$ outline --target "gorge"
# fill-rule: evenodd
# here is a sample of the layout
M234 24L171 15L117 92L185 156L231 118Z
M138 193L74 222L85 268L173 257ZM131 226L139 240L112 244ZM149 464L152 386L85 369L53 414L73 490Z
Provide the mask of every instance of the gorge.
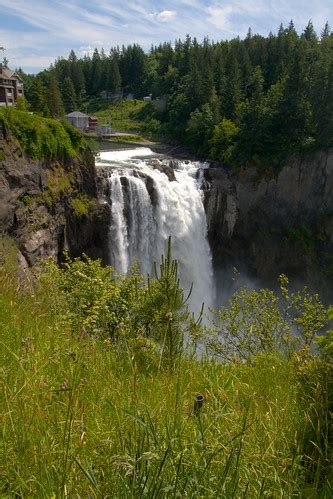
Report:
M218 303L237 287L244 284L273 286L279 274L286 273L296 285L305 283L312 289L318 291L329 301L332 295L331 285L333 232L332 227L332 188L333 154L328 150L290 160L280 171L259 176L254 169L232 172L219 163L202 163L159 154L145 148L128 151L101 152L94 166L94 159L88 148L79 158L67 160L33 160L27 156L8 131L3 127L0 145L2 153L1 199L0 208L2 233L11 236L18 244L21 266L35 265L39 258L51 256L58 261L66 248L73 257L84 253L112 264L120 271L126 271L135 259L139 259L143 273L152 273L151 265L165 249L167 236L172 235L174 257L180 261L184 287L188 289L193 281L194 287L192 298L196 309L203 300L208 305L216 305L214 295L216 289ZM81 204L86 210L73 209Z

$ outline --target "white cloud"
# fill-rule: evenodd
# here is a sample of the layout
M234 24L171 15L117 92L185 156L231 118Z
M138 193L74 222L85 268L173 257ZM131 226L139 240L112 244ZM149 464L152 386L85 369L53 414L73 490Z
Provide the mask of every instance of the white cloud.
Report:
M233 6L229 5L224 7L219 7L215 6L213 7L209 7L208 10L209 15L208 20L212 25L219 29L230 30L231 27L230 22L230 15L234 12Z
M165 10L163 11L161 11L158 15L157 13L156 19L162 22L167 22L171 21L175 18L176 14L176 12L175 11Z
M17 56L18 57L12 56L10 61L12 66L17 68L18 67L28 67L34 69L39 69L43 67L49 67L57 59L58 55L49 56L37 55L32 54L32 55L27 57Z
M87 46L83 46L79 47L79 51L78 52L80 56L92 56L95 48L90 45Z

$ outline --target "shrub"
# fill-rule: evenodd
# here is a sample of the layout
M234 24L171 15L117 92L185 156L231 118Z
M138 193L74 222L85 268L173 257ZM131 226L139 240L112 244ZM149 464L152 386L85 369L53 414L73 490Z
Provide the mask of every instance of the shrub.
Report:
M95 204L95 200L83 194L71 199L70 202L76 216L81 217L87 215L92 208Z
M210 341L210 347L213 352L227 361L240 359L244 360L263 352L281 351L288 357L295 351L311 347L316 335L327 323L327 316L326 311L317 294L312 296L306 289L291 294L288 289L288 279L283 274L280 278L280 294L276 295L273 291L262 289L258 291L244 288L235 293L229 301L228 306L222 307L216 312L216 317L213 321L213 329L215 333Z

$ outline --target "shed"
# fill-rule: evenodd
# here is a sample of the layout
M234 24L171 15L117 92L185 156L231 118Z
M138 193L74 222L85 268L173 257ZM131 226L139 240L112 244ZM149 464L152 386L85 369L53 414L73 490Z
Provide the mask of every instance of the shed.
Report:
M74 111L66 115L65 118L75 127L81 131L84 131L89 128L89 116L83 113L78 111Z
M93 116L89 116L89 132L96 132L98 125L98 118Z

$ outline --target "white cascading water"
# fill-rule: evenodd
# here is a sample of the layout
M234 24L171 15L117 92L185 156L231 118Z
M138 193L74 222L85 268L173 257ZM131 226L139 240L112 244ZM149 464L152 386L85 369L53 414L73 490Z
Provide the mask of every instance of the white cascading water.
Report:
M143 274L151 274L154 261L159 262L162 254L166 253L168 236L172 237L172 257L178 260L181 285L185 291L189 290L193 282L193 289L189 302L190 310L199 312L204 301L207 308L214 304L214 291L211 255L206 235L207 228L200 181L196 179L200 163L186 162L179 162L179 167L174 170L176 181L170 181L165 173L153 168L146 158L154 154L150 149L143 148L135 150L101 152L95 165L103 167L104 172L109 170L108 177L111 205L110 238L110 262L119 272L126 273L134 262L138 261ZM159 159L160 165L165 161Z

